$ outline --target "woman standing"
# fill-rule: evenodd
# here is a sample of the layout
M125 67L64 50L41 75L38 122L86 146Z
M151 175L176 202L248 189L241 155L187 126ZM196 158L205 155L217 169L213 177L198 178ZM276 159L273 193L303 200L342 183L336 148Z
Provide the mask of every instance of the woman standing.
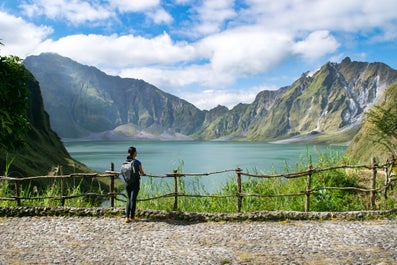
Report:
M135 220L136 202L138 194L140 187L140 182L138 179L138 181L128 185L126 185L126 189L128 197L128 201L126 209L126 213L125 222L128 223ZM127 161L129 162L134 161L133 165L135 170L135 172L139 172L140 176L145 175L141 162L139 160L135 159L137 155L137 151L135 147L129 147L128 152Z

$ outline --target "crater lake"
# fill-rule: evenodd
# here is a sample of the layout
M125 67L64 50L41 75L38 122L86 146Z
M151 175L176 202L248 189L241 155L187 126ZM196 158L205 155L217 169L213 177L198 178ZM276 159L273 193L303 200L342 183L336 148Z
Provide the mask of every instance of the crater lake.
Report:
M115 166L115 170L119 170L127 155L128 146L135 146L138 152L137 159L142 162L146 175L163 176L177 169L184 173L209 173L240 168L246 172L262 174L285 173L288 167L290 172L295 172L297 165L308 165L310 158L315 166L322 154L344 154L346 146L318 145L296 144L278 144L259 142L210 141L209 141L131 141L64 141L65 146L72 157L93 169L102 172L110 169L112 161ZM235 172L220 173L200 177L200 181L207 192L214 192L221 189L229 179L235 179ZM147 181L147 177L143 177L141 181Z

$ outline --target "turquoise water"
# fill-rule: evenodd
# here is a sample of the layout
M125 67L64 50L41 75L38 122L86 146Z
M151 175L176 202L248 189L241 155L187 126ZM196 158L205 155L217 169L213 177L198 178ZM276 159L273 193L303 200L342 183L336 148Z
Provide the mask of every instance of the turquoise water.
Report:
M280 173L285 172L286 164L294 171L296 163L307 163L309 154L315 163L321 153L331 150L343 153L346 148L339 146L284 144L275 144L252 142L233 142L195 141L80 141L78 142L65 142L66 147L72 157L93 169L101 171L109 170L112 161L115 165L115 170L119 169L127 154L128 146L135 146L138 151L137 159L142 162L145 172L150 175L162 176L182 166L183 173L207 173L232 169L239 167L244 171L264 173L270 173L274 170ZM223 186L228 178L234 177L234 172L219 174L202 177L202 181L207 191L211 192Z

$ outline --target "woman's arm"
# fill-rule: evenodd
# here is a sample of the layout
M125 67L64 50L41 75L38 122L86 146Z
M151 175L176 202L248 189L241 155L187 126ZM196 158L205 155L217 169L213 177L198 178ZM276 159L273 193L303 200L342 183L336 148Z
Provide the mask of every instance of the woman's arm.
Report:
M143 169L142 165L139 165L139 171L142 176L146 175Z

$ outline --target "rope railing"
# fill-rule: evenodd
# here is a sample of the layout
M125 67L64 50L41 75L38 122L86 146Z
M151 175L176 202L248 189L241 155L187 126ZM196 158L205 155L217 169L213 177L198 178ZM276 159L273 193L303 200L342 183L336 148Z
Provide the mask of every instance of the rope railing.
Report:
M340 190L344 191L348 190L368 193L370 197L370 208L375 208L375 203L376 195L381 192L387 200L387 192L390 188L393 181L396 181L396 174L392 172L395 165L395 160L388 160L385 164L378 165L374 159L371 165L341 165L324 168L312 168L311 164L306 171L279 174L254 174L243 171L239 168L203 173L181 173L176 170L172 173L168 173L164 175L145 175L145 177L152 178L174 178L174 192L146 198L141 198L137 201L145 201L156 200L164 198L174 198L174 210L178 210L178 198L182 197L201 198L237 198L237 212L241 212L244 197L256 197L261 198L306 196L305 207L306 212L310 212L310 195L321 190ZM8 197L0 197L0 200L11 201L17 201L18 206L21 206L23 200L42 200L46 199L59 200L65 205L65 200L82 197L91 197L110 198L111 207L114 207L114 200L120 200L118 196L127 197L123 192L115 192L115 181L121 173L114 170L114 164L111 162L111 169L102 173L74 173L66 175L44 176L38 176L22 178L18 178L5 176L0 176L0 182L14 182L16 194ZM197 177L214 175L233 172L236 174L237 193L233 194L210 194L206 195L198 194L188 194L178 191L178 179L184 177L196 176ZM367 188L361 187L311 187L313 175L342 169L366 169L372 171L371 187ZM292 179L297 178L307 177L306 184L306 190L287 194L255 194L243 192L243 184L242 176L254 178L263 178L267 179L278 178ZM63 180L73 178L110 178L109 192L105 193L98 193L88 192L68 195L64 194L64 185ZM21 182L36 180L40 179L56 179L60 180L60 195L56 196L41 196L27 197L21 196ZM377 183L378 169L383 169L385 180L382 186L377 187Z

